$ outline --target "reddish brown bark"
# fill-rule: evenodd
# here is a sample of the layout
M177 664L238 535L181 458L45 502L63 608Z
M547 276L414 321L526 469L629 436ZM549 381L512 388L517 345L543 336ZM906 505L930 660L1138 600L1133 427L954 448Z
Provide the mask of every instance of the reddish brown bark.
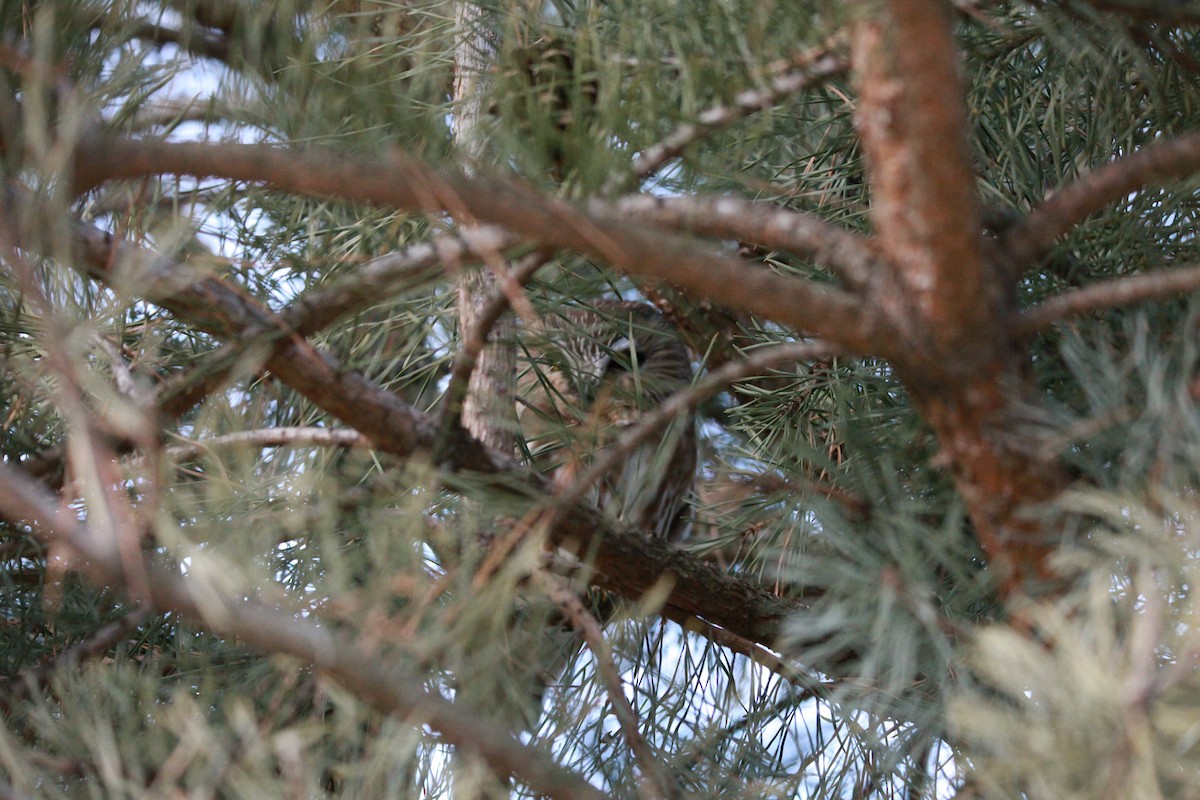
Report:
M1004 596L1022 593L1037 594L1051 589L1057 578L1049 562L1057 544L1054 533L1037 515L1039 504L1054 500L1067 486L1067 475L1055 456L1047 454L1037 432L1015 415L1018 398L1025 396L1021 380L1013 369L998 365L983 369L966 382L938 387L915 384L914 398L921 413L937 435L940 448L939 460L952 471L957 489L963 497L978 540Z
M987 360L996 306L982 255L980 217L966 138L967 124L956 51L943 4L924 0L891 0L877 16L858 24L854 55L860 99L856 114L872 188L872 216L881 250L893 267L892 278L899 283L898 292L887 287L875 297L884 312L912 334L910 338L929 358L930 366L966 364L977 356Z
M1015 325L1013 287L1002 271L986 258L967 140L967 120L955 46L944 4L930 0L888 0L878 15L859 24L854 57L861 97L856 119L867 158L879 248L887 266L871 288L871 299L904 342L893 362L939 441L941 466L949 468L963 497L982 548L1005 595L1028 590L1053 577L1049 561L1055 545L1053 532L1029 512L1057 496L1068 483L1064 468L1052 457L1045 457L1035 434L1021 429L1019 409L1029 393L1013 343Z

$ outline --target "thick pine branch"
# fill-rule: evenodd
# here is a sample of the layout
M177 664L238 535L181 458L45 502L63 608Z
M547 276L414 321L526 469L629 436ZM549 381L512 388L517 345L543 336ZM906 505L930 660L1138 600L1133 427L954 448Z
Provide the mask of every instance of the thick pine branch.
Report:
M860 97L855 120L866 156L872 194L872 217L882 250L893 267L898 290L886 310L911 331L910 344L927 349L930 370L988 358L997 307L983 257L979 206L967 142L967 121L956 49L943 3L932 0L893 0L883 4L879 15L860 21L853 49Z
M109 138L97 135L82 142L76 158L76 188L83 190L108 180L166 174L261 182L280 190L303 195L372 203L413 211L448 212L464 223L479 221L500 225L544 247L567 249L605 261L630 274L660 280L703 296L719 297L724 305L756 314L817 335L852 352L887 352L894 339L880 330L880 320L864 314L860 301L844 292L781 276L681 237L657 231L642 230L623 217L590 215L569 203L549 197L508 179L460 176L438 171L422 162L399 155L388 161L367 161L307 150L251 145L176 143Z

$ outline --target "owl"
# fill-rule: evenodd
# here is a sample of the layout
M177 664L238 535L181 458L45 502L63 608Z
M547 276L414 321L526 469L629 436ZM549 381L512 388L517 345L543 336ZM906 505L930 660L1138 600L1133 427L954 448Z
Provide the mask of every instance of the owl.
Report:
M518 420L530 460L538 469L549 475L557 488L567 487L590 463L590 457L613 443L622 431L671 394L690 385L694 373L688 352L667 320L651 306L637 302L601 301L588 308L573 308L545 315L536 325L529 326L523 338L524 369L518 380ZM675 542L684 535L687 527L686 505L697 462L697 439L694 416L688 414L640 444L621 465L591 489L590 499L605 513L630 526Z

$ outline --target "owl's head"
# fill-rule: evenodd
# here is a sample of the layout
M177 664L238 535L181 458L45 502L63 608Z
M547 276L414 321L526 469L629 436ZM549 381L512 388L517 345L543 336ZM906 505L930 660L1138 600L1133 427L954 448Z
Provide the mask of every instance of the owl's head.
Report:
M562 424L577 424L603 410L596 405L601 402L611 411L629 414L644 410L691 383L692 368L686 347L677 339L670 324L652 307L638 302L603 301L589 308L575 308L549 314L527 330L523 343L527 366L519 382L522 428L529 414L541 415Z

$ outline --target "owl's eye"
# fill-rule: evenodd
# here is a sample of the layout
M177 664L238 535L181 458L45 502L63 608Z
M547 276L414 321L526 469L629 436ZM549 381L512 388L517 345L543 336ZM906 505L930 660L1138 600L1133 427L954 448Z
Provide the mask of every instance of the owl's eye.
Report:
M627 337L621 337L609 345L607 353L608 358L604 369L606 373L618 370L629 372L639 371L644 365L645 354Z

